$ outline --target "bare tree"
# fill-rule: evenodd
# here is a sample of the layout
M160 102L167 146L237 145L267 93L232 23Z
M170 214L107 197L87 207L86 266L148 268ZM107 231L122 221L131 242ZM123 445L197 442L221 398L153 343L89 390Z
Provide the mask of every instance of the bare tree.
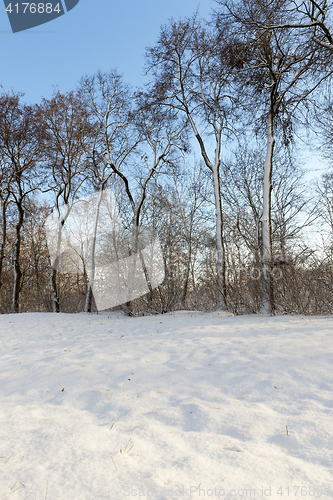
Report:
M235 68L230 64L232 48L228 34L224 33L217 33L213 29L203 28L204 22L195 15L191 18L179 21L172 21L162 29L156 46L147 51L147 68L153 75L152 83L149 91L152 99L185 115L188 121L201 152L202 159L211 173L214 191L216 218L217 277L218 287L218 308L227 308L225 241L223 215L221 202L220 169L223 134L227 134L230 126L234 92L232 88L232 80Z
M240 83L248 89L248 99L252 107L256 101L261 117L261 125L265 124L267 145L263 179L263 212L261 220L263 245L262 260L263 287L261 313L273 313L275 309L272 273L273 269L271 211L273 154L278 134L284 143L288 143L292 134L292 125L297 119L305 122L301 112L306 110L307 99L329 75L321 77L322 61L317 45L302 32L293 32L289 29L266 29L266 25L278 25L281 18L286 19L284 4L277 1L264 3L253 0L249 2L222 2L225 10L217 16L217 22L231 22L238 34L240 44L244 47L244 63L247 70L240 75Z
M168 312L175 309L194 308L202 301L197 295L198 269L201 258L201 247L207 226L208 211L213 217L209 219L209 225L214 227L214 218L213 210L208 210L207 197L211 197L211 181L205 173L205 166L194 164L193 171L189 172L187 163L190 158L186 158L164 178L156 179L150 186L148 196L149 201L144 208L142 217L145 227L152 227L159 235L162 247L165 266L165 280L154 292L151 302L146 304L145 310L152 312ZM216 279L213 288L216 302L217 290ZM141 307L144 307L141 300Z
M3 161L10 166L12 182L8 186L10 195L16 208L17 216L15 227L15 238L13 258L14 282L13 287L12 312L19 312L19 301L22 282L22 274L20 264L21 240L21 232L24 221L25 209L25 204L30 195L39 188L43 182L42 170L40 163L43 152L44 127L38 116L38 112L35 106L20 105L20 94L2 94L0 101L0 139Z
M27 311L32 308L38 311L50 310L51 303L48 279L50 265L45 230L45 222L50 212L50 206L45 202L39 202L36 197L27 201L25 208L26 211L24 224L22 228L22 240L21 263L22 276L21 309Z
M59 223L58 231L55 236L57 240L56 247L60 247L62 235L62 229L87 175L87 162L86 157L89 153L92 143L90 125L88 125L88 114L81 101L80 93L70 92L64 95L57 91L50 100L43 99L40 109L41 118L45 124L47 137L45 150L49 173L48 186L44 189L53 191L55 199L54 203ZM50 285L52 297L52 306L53 312L60 312L60 299L57 284L57 277L58 255L51 266L50 279Z
M128 180L121 172L126 160L135 150L140 139L133 125L131 118L131 96L129 88L123 83L120 75L115 70L108 73L99 73L90 77L86 77L81 80L80 87L85 99L85 104L95 128L94 145L89 168L91 175L91 183L94 189L100 193L97 201L94 219L94 226L92 238L92 247L89 254L90 256L88 284L85 306L85 312L91 312L93 295L92 288L95 272L95 251L97 230L99 222L99 211L103 193L112 176L118 171L124 182L126 190L129 191Z
M302 30L303 33L322 48L332 52L333 48L332 19L332 5L326 0L290 0L279 3L279 9L285 14L278 20L263 18L258 18L251 9L247 11L249 15L248 21L250 25L258 26L261 28L269 30L274 29L289 29Z
M233 158L224 164L222 182L222 195L224 200L225 212L229 216L226 220L226 227L230 236L227 249L228 258L230 298L234 305L234 310L242 305L247 311L258 312L258 299L260 295L260 275L262 247L262 233L260 228L263 208L263 174L262 170L263 156L261 149L251 150L244 146L236 151ZM290 155L283 147L275 151L272 173L272 202L271 213L272 235L272 274L275 285L275 304L277 309L281 311L281 284L284 280L285 271L291 267L298 252L297 248L302 242L304 235L304 230L312 224L315 216L306 196L304 182L304 173L297 163L297 159ZM290 293L297 293L294 288Z
M139 232L141 211L145 201L147 186L150 180L170 162L175 160L176 150L183 147L185 125L177 120L175 114L167 110L162 110L157 106L148 105L142 93L138 93L136 99L136 109L133 110L133 94L127 86L123 84L121 76L115 70L107 74L98 73L97 75L83 79L81 83L81 88L86 97L85 102L95 123L96 136L91 166L95 188L102 192L113 174L122 181L133 213L132 228L131 254L139 254L144 269L149 290L152 291L139 246ZM85 312L91 311L92 289L95 269L94 262L94 245L91 251L92 261L90 267L89 286L86 301ZM98 209L97 207L95 226L97 231L98 219ZM132 188L129 184L136 179L136 187ZM131 311L128 303L127 310Z

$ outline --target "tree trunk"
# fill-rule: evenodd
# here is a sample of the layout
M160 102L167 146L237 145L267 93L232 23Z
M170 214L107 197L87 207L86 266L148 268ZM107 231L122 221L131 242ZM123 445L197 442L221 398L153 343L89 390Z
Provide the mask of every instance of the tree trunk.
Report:
M92 291L92 287L90 279L89 279L87 291L86 296L84 312L89 313L91 312L92 304L92 299L93 295Z
M149 292L148 295L148 301L151 301L153 289L152 288L148 272L143 256L139 247L139 220L140 212L136 210L134 215L133 222L133 233L131 253L135 258L139 257ZM123 310L127 315L131 316L133 311L132 301L127 301L123 306ZM130 273L130 277L129 285L130 289L134 289L132 285L136 282L131 280L135 278L135 271L134 267Z
M13 259L14 277L13 291L12 302L12 313L19 313L19 300L22 274L19 260L20 256L21 244L21 230L23 223L24 215L24 211L22 207L22 201L20 200L18 207L19 215L17 223L15 227L15 234L14 255Z
M272 253L271 230L271 202L272 180L272 169L273 153L275 141L273 133L273 116L271 110L268 115L267 132L267 153L264 168L263 193L263 204L262 227L262 270L263 274L262 281L262 297L260 313L266 314L270 314L274 313L274 299L272 273Z
M186 306L186 298L187 294L189 277L190 273L190 267L192 251L191 239L191 235L190 234L190 239L186 264L185 277L182 294L181 301L181 305L184 310Z
M57 313L61 312L60 311L60 303L57 285L57 271L55 267L53 267L52 266L49 280L50 280L51 297L52 301L52 312Z
M4 256L5 252L6 236L7 229L6 218L6 204L2 201L1 200L2 214L2 232L0 248L0 289L2 285L2 275Z
M227 305L226 282L226 273L225 250L223 236L223 220L220 185L219 170L215 165L212 170L213 172L213 178L215 202L216 216L216 235L217 257L217 275L218 297L218 309L226 309Z
M57 236L57 249L55 259L51 268L49 280L50 284L52 305L52 311L56 313L60 313L60 305L59 288L57 285L57 268L59 263L61 243L62 237L62 232L65 222L68 217L71 210L71 208L66 202L66 214L62 219L61 216L60 209L58 209L59 217L59 222L60 220Z
M52 304L52 312L56 313L60 313L60 304L59 291L57 285L57 268L59 260L62 234L62 228L63 226L60 222L57 237L57 252L51 270L49 279L50 281L51 296Z
M84 312L89 313L91 312L93 295L92 286L95 274L95 258L96 242L98 226L100 209L104 189L104 185L102 185L100 190L98 199L96 204L94 225L91 250L90 260L89 279L86 297L85 306Z

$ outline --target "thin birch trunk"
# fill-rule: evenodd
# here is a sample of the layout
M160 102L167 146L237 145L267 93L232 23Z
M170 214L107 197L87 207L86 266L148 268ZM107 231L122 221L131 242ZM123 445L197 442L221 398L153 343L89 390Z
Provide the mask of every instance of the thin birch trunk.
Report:
M89 279L84 312L89 313L91 312L93 294L92 290L92 286L95 274L95 258L96 242L98 226L99 219L100 207L102 200L104 190L104 186L102 186L99 195L96 206L92 242L90 260Z
M135 258L139 257L145 277L146 282L149 290L148 301L151 301L153 289L152 288L148 272L143 256L139 247L139 217L140 215L138 210L136 208L133 223L133 233L131 253ZM124 311L131 317L133 309L131 301L127 301L123 307ZM130 274L129 286L132 290L132 283L135 283L135 268L133 267L129 274ZM133 261L136 262L136 260Z
M226 256L223 233L223 215L221 197L219 170L220 165L221 143L221 138L223 127L223 122L219 127L215 126L216 145L215 152L215 163L213 164L209 159L202 139L197 129L191 114L187 110L187 115L201 150L202 157L207 167L212 171L213 177L214 194L216 215L216 237L217 259L217 269L218 305L218 309L227 309L227 298L226 275Z
M67 203L66 208L67 210L65 216L61 219L61 214L58 208L59 219L59 223L57 235L57 247L55 259L52 267L51 268L50 277L49 277L51 293L52 307L52 312L56 313L60 313L60 305L59 288L57 285L57 273L58 275L57 269L59 262L63 227L67 218L68 218L71 208Z
M190 271L190 267L192 251L191 241L191 237L190 235L190 240L187 258L186 265L185 277L183 289L182 293L181 302L182 308L186 309L185 308L186 304L186 298L187 294L188 286Z
M263 193L263 204L262 227L262 243L263 247L262 254L262 270L263 274L262 281L262 297L260 313L267 314L272 314L274 311L274 300L272 274L272 254L271 231L271 202L272 180L272 169L273 153L275 141L273 131L273 116L271 110L268 115L267 130L267 153L264 168Z
M56 269L52 266L49 280L50 280L51 297L52 305L52 312L57 313L61 312L60 311L59 296L57 288L57 273Z
M60 313L60 303L58 290L57 283L57 268L59 257L61 241L62 229L60 222L57 235L57 251L54 263L52 265L49 279L50 281L51 298L52 306L52 312L56 313Z
M143 256L141 252L141 249L139 249L139 225L138 221L136 221L134 227L134 236L135 240L134 245L134 250L135 254L138 254L144 273L150 295L153 291L150 281L149 275L148 272ZM153 243L153 239L152 242L150 243Z
M215 165L212 169L213 175L214 192L216 215L216 235L217 257L217 275L218 297L218 309L226 309L227 305L226 288L226 271L225 252L223 236L223 220L220 185L219 170Z

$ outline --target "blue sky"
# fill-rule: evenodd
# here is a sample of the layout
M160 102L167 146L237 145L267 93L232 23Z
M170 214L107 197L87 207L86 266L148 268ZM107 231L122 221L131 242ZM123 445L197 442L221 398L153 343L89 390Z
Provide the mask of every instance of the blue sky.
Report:
M214 0L168 0L164 1L142 0L122 0L117 2L112 0L80 0L77 6L63 16L39 27L13 34L2 0L0 0L0 39L2 49L0 59L0 83L6 91L13 90L25 93L25 102L38 102L42 96L47 98L51 97L55 85L62 92L73 90L82 76L94 73L98 70L107 71L114 67L124 74L125 81L134 86L140 86L144 81L143 71L145 47L155 45L161 25L167 22L171 17L175 18L192 15L197 8L201 16L207 18L216 5ZM327 168L305 148L301 162L307 169L310 175L321 173Z
M53 86L58 85L59 91L68 91L74 89L80 78L86 74L92 74L99 70L105 71L116 67L128 83L139 87L143 82L144 47L154 45L157 39L160 27L172 17L176 18L190 15L198 8L201 16L207 17L216 4L209 0L169 0L165 1L141 0L81 0L75 8L61 17L39 27L13 34L7 16L2 0L0 0L0 37L2 49L0 59L0 83L5 91L12 90L24 92L26 102L38 102L42 96L49 98L52 94Z

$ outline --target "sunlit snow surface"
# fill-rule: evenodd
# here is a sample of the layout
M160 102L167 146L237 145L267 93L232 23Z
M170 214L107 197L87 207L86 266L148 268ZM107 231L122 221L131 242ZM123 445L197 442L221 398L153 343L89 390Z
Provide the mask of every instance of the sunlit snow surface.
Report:
M216 313L179 313L139 318L127 318L118 313L80 314L41 314L0 315L0 499L92 500L134 498L170 499L175 498L333 498L333 324L332 317L234 317Z

